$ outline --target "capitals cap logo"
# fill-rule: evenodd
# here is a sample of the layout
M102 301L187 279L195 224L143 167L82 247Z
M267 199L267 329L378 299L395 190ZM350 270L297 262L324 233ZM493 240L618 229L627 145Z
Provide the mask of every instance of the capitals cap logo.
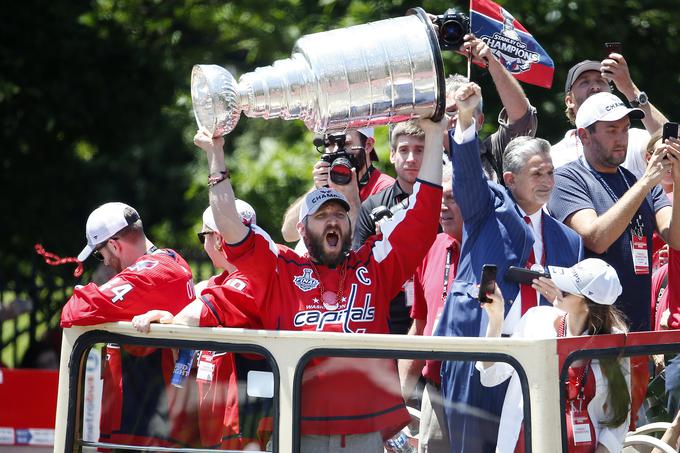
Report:
M304 268L302 276L294 276L293 282L300 290L306 292L314 289L319 286L320 282L312 276L312 269L308 268Z

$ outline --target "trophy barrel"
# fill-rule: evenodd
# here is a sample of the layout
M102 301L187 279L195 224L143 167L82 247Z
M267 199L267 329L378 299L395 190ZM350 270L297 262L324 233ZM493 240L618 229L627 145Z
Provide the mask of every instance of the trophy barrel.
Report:
M227 134L235 127L241 112L250 117L293 119L302 119L308 128L317 133L333 132L405 121L412 118L431 118L436 121L442 118L445 108L445 87L442 61L437 37L430 19L420 7L409 10L407 16L303 36L296 42L292 56L243 75L237 84L229 72L217 65L196 65L192 73L192 98L195 116L199 127L204 127L216 136Z
M437 37L429 19L422 9L416 8L407 16L304 36L297 41L294 51L304 56L316 78L316 103L309 116L303 118L308 128L318 133L328 132L401 122L412 118L427 117L437 121L442 118L445 108L445 87L442 61Z

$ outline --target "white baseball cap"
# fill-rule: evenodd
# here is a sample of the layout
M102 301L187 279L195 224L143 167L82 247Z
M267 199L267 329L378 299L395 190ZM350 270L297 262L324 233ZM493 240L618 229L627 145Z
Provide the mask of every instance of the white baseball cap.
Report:
M329 201L336 200L348 211L350 210L350 206L344 195L334 189L323 187L315 190L307 194L300 208L299 221L302 222L306 216L314 214L322 205Z
M374 128L372 127L367 127L363 128L357 129L358 132L368 138L374 138L375 133L374 132ZM370 153L370 159L373 161L378 162L379 160L377 153L374 148L373 148Z
M589 258L580 262L569 268L552 266L548 266L550 277L555 284L560 290L573 294L584 296L601 305L612 305L623 291L617 274L614 268L601 259L595 258Z
M366 128L361 128L356 130L363 135L368 138L374 138L374 128L372 127L364 127Z
M239 214L244 225L248 226L256 224L256 214L254 208L248 203L237 198L235 201L237 211ZM203 225L201 232L205 232L210 231L215 232L219 231L215 221L211 207L209 205L203 213L202 218Z
M86 225L86 234L87 244L79 254L77 259L82 262L90 255L97 245L101 244L111 238L122 229L140 219L139 215L135 209L126 204L118 202L111 202L102 205L95 209L89 216Z
M592 95L585 100L578 110L576 115L575 124L577 128L585 128L599 121L615 121L627 116L633 119L641 119L645 117L644 111L638 108L627 108L620 98L613 94L606 92L601 92Z

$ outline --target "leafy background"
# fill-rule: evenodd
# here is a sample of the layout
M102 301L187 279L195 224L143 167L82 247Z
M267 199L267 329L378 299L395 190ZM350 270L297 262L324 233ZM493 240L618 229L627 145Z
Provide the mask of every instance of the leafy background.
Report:
M84 244L84 223L90 211L104 201L125 201L140 210L152 241L190 254L200 251L194 238L207 202L205 157L190 142L195 131L189 88L191 66L197 63L218 63L238 75L289 56L295 40L305 34L402 15L411 6L421 6L431 13L441 13L447 8L467 9L466 2L352 1L317 0L177 1L105 0L86 2L46 2L27 0L13 5L13 13L0 15L0 207L3 214L0 224L0 274L5 281L14 279L25 263L35 259L32 245L38 241L57 254L74 256ZM528 97L539 110L539 135L555 143L569 127L564 117L562 88L568 67L585 58L601 59L603 41L622 41L634 80L669 118L680 119L676 96L680 73L677 11L680 1L665 0L515 0L499 2L529 29L555 61L556 73L552 90L523 85ZM317 158L309 133L300 122L242 118L234 132L225 137L237 195L255 205L260 223L278 240L283 210L309 186L311 166ZM500 107L489 74L476 69L472 77L483 86L488 134ZM446 72L465 72L465 64L456 54L445 56ZM387 160L386 130L378 129L378 148L383 165Z

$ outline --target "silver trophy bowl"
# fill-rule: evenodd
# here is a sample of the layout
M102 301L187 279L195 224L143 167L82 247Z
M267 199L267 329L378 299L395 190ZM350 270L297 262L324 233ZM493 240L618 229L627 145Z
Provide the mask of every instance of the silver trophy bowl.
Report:
M199 128L205 128L216 137L227 134L234 129L242 111L247 117L301 119L309 129L316 133L325 133L400 122L415 118L431 118L437 122L445 112L445 86L442 60L436 33L429 18L420 7L408 11L407 16L303 36L296 42L291 57L242 75L238 82L226 69L216 65L195 65L192 70L191 89L194 115Z

